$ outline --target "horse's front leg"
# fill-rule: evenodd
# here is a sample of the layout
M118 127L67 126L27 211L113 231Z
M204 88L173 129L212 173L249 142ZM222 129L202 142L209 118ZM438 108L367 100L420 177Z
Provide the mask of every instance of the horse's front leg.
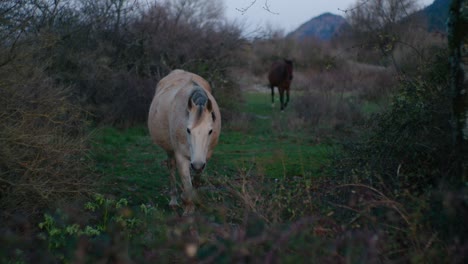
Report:
M190 161L181 155L176 155L176 158L178 170L182 182L183 188L183 192L181 198L184 204L184 216L188 215L193 214L195 209L194 204L195 193L193 189L192 182L190 174Z
M286 101L284 106L285 108L288 104L290 96L289 95L289 89L286 89Z
M170 177L171 187L170 193L171 199L169 205L170 207L174 208L178 206L177 197L177 191L176 174L175 176L176 170L176 161L174 155L168 155L167 165L169 169L170 173Z
M279 88L280 100L281 107L281 111L283 111L285 106L284 101L284 90L281 88Z

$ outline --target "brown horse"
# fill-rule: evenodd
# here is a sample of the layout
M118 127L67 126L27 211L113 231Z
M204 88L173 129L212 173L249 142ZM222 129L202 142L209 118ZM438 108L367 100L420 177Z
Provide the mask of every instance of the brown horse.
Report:
M269 81L269 85L271 89L272 101L272 108L274 105L274 86L278 87L279 92L280 96L281 110L282 112L289 102L289 93L291 82L293 78L293 64L291 60L283 59L284 60L277 61L273 63L270 69L268 76ZM284 91L286 91L286 102L284 102Z

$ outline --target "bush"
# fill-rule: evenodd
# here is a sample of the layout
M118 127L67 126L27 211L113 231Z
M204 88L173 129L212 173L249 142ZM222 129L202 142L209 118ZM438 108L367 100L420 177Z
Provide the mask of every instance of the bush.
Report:
M388 250L401 252L397 255L385 254L389 260L396 261L407 258L417 262L429 262L457 261L464 258L466 243L466 226L461 220L466 214L466 187L462 178L453 182L454 160L461 157L454 157L452 151L450 118L451 108L450 96L448 92L448 63L445 51L440 50L432 59L419 67L422 71L414 77L406 76L400 82L401 88L393 97L388 110L375 115L370 119L362 136L358 139L343 144L344 153L338 157L329 170L337 176L333 180L337 188L329 198L336 206L336 217L357 226L373 229L383 233L388 240Z
M295 89L301 89L304 93L296 93L297 98L295 98L292 104L298 118L304 121L308 127L317 130L324 129L334 129L339 130L356 125L363 121L362 104L363 102L359 96L355 96L351 93L356 90L360 90L359 82L354 81L355 76L347 71L347 65L343 65L336 69L330 69L323 72L310 72L304 80L297 77Z
M375 115L368 124L371 132L366 142L355 150L360 154L354 157L363 157L362 161L373 171L380 175L381 179L373 179L386 185L402 188L423 189L434 184L445 175L450 174L451 168L450 107L450 100L447 88L448 79L448 62L442 57L436 57L433 62L433 66L429 68L418 77L402 79L400 91L393 98L389 110Z
M209 0L189 1L168 1L151 4L139 3L124 0L107 2L77 1L76 5L64 3L43 3L57 13L33 13L32 18L24 17L26 23L34 24L40 34L24 33L38 48L34 51L35 58L42 62L48 76L57 83L71 88L73 97L90 113L90 117L97 123L116 124L127 126L146 121L148 110L157 82L171 71L178 68L199 74L210 82L221 105L232 106L236 100L231 100L233 91L238 94L227 74L228 66L241 63L236 60L236 52L243 43L240 36L241 32L237 26L225 22L218 2ZM15 6L20 14L30 6L40 5L32 0L30 4ZM51 23L40 23L35 20L47 21Z
M38 69L30 66L27 62L22 61L15 64L10 64L0 68L0 80L2 88L0 92L0 187L1 191L0 204L3 212L11 213L17 211L29 214L34 214L36 208L48 206L60 201L91 191L91 184L86 157L87 146L86 141L86 123L84 119L84 112L75 104L70 102L70 89L56 85Z

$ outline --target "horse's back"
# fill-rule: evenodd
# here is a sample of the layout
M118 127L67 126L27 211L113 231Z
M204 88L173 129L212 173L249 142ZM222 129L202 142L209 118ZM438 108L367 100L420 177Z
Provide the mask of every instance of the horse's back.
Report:
M271 86L278 86L285 82L286 81L290 81L292 78L292 63L291 61L283 60L279 60L281 61L276 61L271 65L268 76L269 81Z
M172 71L166 76L160 80L157 86L156 90L156 94L161 90L173 89L173 87L182 87L185 85L190 85L192 81L196 83L207 91L211 93L211 88L208 82L200 76L196 74L182 70L177 69Z
M161 79L157 84L156 91L151 104L148 116L148 128L153 142L160 146L168 152L174 152L170 137L171 124L178 115L179 110L177 110L183 102L184 94L184 87L188 85L190 81L190 76L187 72L180 70L174 70L168 75Z
M268 76L269 81L271 85L277 85L281 82L284 77L283 76L285 71L284 70L284 65L280 62L275 62L271 65L270 70Z

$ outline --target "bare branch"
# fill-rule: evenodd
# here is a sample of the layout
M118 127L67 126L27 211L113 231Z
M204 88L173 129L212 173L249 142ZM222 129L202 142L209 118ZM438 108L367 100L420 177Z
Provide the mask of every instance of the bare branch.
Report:
M253 0L248 6L241 8L236 8L236 10L238 10L243 16L257 1L258 0ZM279 13L277 12L273 12L270 7L268 0L265 0L264 4L263 9L272 14L278 15Z
M344 9L338 8L338 10L344 12L346 15L349 12L356 10L367 4L370 0L365 0L367 1L364 1L356 5L355 7L351 8Z
M242 13L243 16L256 2L256 0L253 0L247 7L241 8L237 8L235 9Z
M266 0L264 4L263 9L273 14L278 15L280 14L277 12L275 12L271 11L270 7L267 0Z

